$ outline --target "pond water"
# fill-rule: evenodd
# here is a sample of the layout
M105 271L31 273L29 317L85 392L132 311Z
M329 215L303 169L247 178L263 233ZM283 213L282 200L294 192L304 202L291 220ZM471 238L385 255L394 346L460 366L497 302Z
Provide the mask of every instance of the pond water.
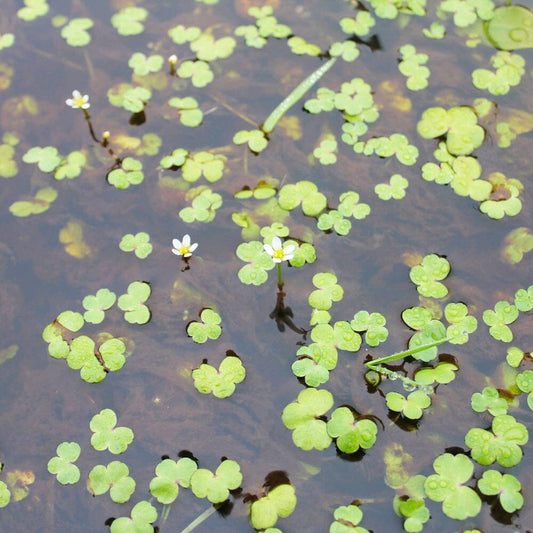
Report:
M79 1L36 4L21 12L19 3L6 2L0 20L0 37L12 32L15 43L0 50L1 149L0 326L0 506L1 531L109 531L110 518L128 517L136 503L149 500L159 515L153 523L161 531L182 531L212 504L183 487L171 505L160 504L149 489L162 457L177 460L186 451L213 473L223 457L238 462L243 478L229 504L197 526L196 531L251 532L247 494L262 496L265 480L294 486L298 505L275 525L284 532L328 531L336 508L356 503L364 514L359 526L375 532L404 531L404 518L392 508L395 495L425 502L424 531L527 531L533 523L531 445L507 436L524 454L514 464L480 463L464 438L473 427L489 430L495 416L511 415L525 430L533 420L527 397L533 337L531 302L532 269L531 157L533 122L531 44L491 59L499 50L488 42L483 27L496 15L488 9L447 8L452 2L428 2L427 14L412 14L426 2L291 1L277 2L114 1L107 4ZM383 379L376 388L365 383L366 361L404 350L418 328L401 319L404 310L418 306L448 327L443 311L450 303L464 303L478 324L465 343L440 344L437 358L397 360L388 367L412 378L419 367L435 367L439 361L454 364L454 380L437 386L421 416L409 417L387 407L388 392L407 394L400 380ZM133 281L148 283L150 321L138 324L123 320L127 304L111 306L100 324L86 320L79 332L60 327L56 318L66 310L84 314L83 299L103 288L122 296ZM124 341L128 356L122 368L103 374L94 384L82 379L83 372L102 371L103 348L72 370L43 339L43 331L50 322L66 341L68 357L74 358L74 337L86 336L99 346L110 337ZM263 150L234 142L236 132L259 130L271 112L298 84L324 64L330 46L337 41L345 53L277 124ZM331 444L306 450L297 447L281 415L307 386L332 393L332 408L309 412L311 441L321 435ZM451 511L422 487L410 494L408 480L436 474L432 463L445 453L468 458L474 473L456 481L466 492L452 492ZM278 300L277 270L267 253L250 255L258 284L246 283L244 242L269 243L275 233L299 247L300 266L282 263L285 320L272 314ZM324 425L341 405L375 423L377 441L363 451L344 453ZM241 359L247 375L228 399L198 392L191 373L204 362L216 367L233 352ZM108 493L93 496L86 483L92 468L115 461L124 462L137 485L126 503L114 503ZM135 437L122 455L91 447L90 420L104 409L113 409L120 425L131 428ZM524 503L510 512L478 486L483 474L492 469L519 479ZM48 468L61 442L77 442L81 448L78 483L60 484ZM311 361L314 343L339 355L322 381L295 376L292 365L302 353ZM451 265L449 276L425 272L427 282L441 279L447 294L423 295L409 276L432 253ZM344 295L313 313L309 300L319 273L334 273ZM513 339L497 340L484 321L500 301L517 302L516 319L508 321ZM347 326L361 310L384 315L389 337L373 346L359 326ZM206 307L220 314L222 333L200 344L187 333ZM328 203L307 217L289 186L312 181ZM472 84L475 69L497 70L499 61L508 65L497 95ZM489 386L505 401L503 411L473 411L470 398ZM152 249L144 259L118 247L126 234L148 233ZM458 119L428 117L426 131L450 121L439 133L425 135L421 123L425 111L434 108L470 110ZM173 240L189 234L198 247L187 262L171 252ZM329 88L330 111L317 113L302 109L321 87ZM187 103L168 103L173 98L194 97L203 116L198 128L187 124ZM89 109L71 109L65 103L75 89L89 96ZM360 196L352 212L341 214L342 194L352 191ZM358 127L359 145L340 140L350 122ZM481 140L470 150L463 147L472 141L471 116L482 128ZM399 48L409 43L428 58L409 59ZM372 139L385 138L403 133L409 145L386 140L372 148ZM159 57L152 66L130 59L136 52ZM253 190L263 181L263 198L243 198L242 188ZM526 353L513 366L505 359L511 346ZM143 179L129 172L127 156L142 164ZM408 188L386 186L397 173L407 180ZM466 516L456 516L464 498L475 499ZM193 175L199 152L207 152L200 177ZM184 151L170 164L161 160L180 147ZM525 32L533 15L522 1ZM326 336L346 325L341 336L324 340L318 322ZM207 211L193 202L203 194L209 199ZM427 177L442 162L437 183ZM150 95L125 92L136 87L149 89ZM48 200L31 199L51 187ZM175 69L166 60L173 53L179 57ZM201 43L207 34L226 41ZM251 4L264 8L246 15ZM341 85L360 78L353 89ZM427 334L421 343L442 337ZM187 60L196 77L186 75ZM425 86L424 64L431 72ZM64 159L75 151L69 168ZM413 72L411 82L400 70Z

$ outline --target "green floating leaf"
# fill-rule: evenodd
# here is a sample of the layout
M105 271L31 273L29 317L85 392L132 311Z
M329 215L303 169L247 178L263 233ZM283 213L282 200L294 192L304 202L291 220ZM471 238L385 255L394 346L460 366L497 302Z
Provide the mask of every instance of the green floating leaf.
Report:
M2 481L0 481L0 508L2 508L8 505L11 499L11 493L7 487L7 485Z
M187 181L192 183L198 180L203 175L207 181L212 183L221 179L223 175L224 171L225 162L227 158L221 154L214 154L204 151L189 154L182 167L183 178Z
M98 324L102 322L105 316L105 311L111 308L114 304L116 300L116 294L105 287L97 291L96 295L88 295L83 299L82 304L86 310L83 316L86 322L89 322L94 324Z
M482 465L489 465L496 461L502 466L507 467L511 467L517 465L522 458L522 451L520 446L528 442L528 429L522 424L517 422L515 418L506 414L497 416L493 419L492 428L492 433L480 428L473 428L469 430L465 437L465 444L472 450L471 453L472 458Z
M214 75L208 63L201 60L193 61L187 60L182 62L177 70L177 74L180 78L191 79L193 86L201 88L206 86L213 81Z
M387 340L388 336L388 331L385 326L386 320L382 314L374 312L370 313L365 310L361 310L354 315L353 319L350 323L351 328L355 331L360 333L365 332L365 342L370 346L374 347Z
M15 149L11 145L7 144L0 144L0 176L4 178L10 178L15 176L18 172L18 167L17 163L13 158L15 153Z
M533 309L533 285L531 285L526 289L519 289L515 294L514 304L520 312L527 312Z
M435 459L433 466L436 473L427 477L424 486L427 496L434 501L443 502L442 507L443 512L449 517L458 520L463 520L477 515L481 509L481 500L475 491L464 484L471 478L473 471L473 463L467 456L460 454L454 456L446 452Z
M233 138L233 142L238 145L247 143L250 150L256 153L262 152L268 145L268 141L265 134L262 130L257 129L255 130L241 130L236 133Z
M513 513L517 510L522 508L524 501L523 497L520 492L521 488L521 483L516 477L510 474L503 474L494 470L486 470L478 482L478 488L484 494L490 496L497 495L501 505L507 513Z
M91 36L86 30L90 29L94 24L92 20L88 18L76 18L70 20L67 25L62 28L61 35L66 41L69 46L78 47L86 46L91 40Z
M291 368L295 376L304 378L307 386L316 387L328 381L329 377L329 369L318 362L314 361L312 357L305 355L298 357L298 360L293 363Z
M427 62L429 58L428 54L418 53L413 45L408 44L400 47L399 51L402 56L402 58L398 65L399 70L407 79L406 85L409 90L416 91L425 89L428 85L428 79L430 75L430 72L428 68L424 66Z
M434 367L424 367L416 371L414 379L417 383L423 386L430 386L436 382L441 384L445 384L449 383L455 379L455 373L458 369L456 364L445 362L440 362Z
M225 459L219 466L214 474L210 471L206 469L198 469L193 472L190 481L191 489L195 496L199 498L206 498L212 503L220 503L225 501L229 496L229 491L239 488L242 482L242 476L239 465L236 461Z
M74 179L80 175L83 167L86 163L87 159L84 153L80 151L73 151L62 161L60 166L55 169L54 176L55 180L61 180L65 178L70 179Z
M46 0L24 0L25 7L21 8L17 12L17 17L26 21L31 21L35 19L48 13L49 9L49 5L47 4Z
M406 398L402 395L396 392L390 392L386 394L386 403L388 408L393 411L402 413L407 418L414 420L420 419L423 413L423 409L429 407L431 400L429 396L422 390L417 390L410 393Z
M507 325L513 323L518 317L519 312L516 306L513 305L506 301L500 301L495 304L494 310L485 310L483 313L483 321L489 326L489 332L492 337L503 342L511 342L513 339L513 335L511 330Z
M56 475L58 482L64 485L77 483L80 478L80 469L73 463L78 459L81 452L81 448L77 442L63 442L57 446L56 452L57 456L48 461L47 468L50 473Z
M482 144L485 136L484 129L477 124L477 116L475 112L472 108L465 106L455 107L446 110L440 107L434 107L426 109L417 125L417 131L424 138L435 138L446 135L446 146L449 153L455 155L469 155Z
M118 189L125 189L132 185L137 185L143 182L144 178L144 174L142 170L143 167L142 162L134 158L127 156L121 163L121 167L113 170L108 174L107 179L109 183Z
M148 57L144 54L140 52L135 52L130 58L128 62L128 66L133 69L135 75L140 76L145 76L151 73L155 73L160 71L164 63L164 57L158 54L151 55Z
M195 387L200 393L207 394L212 392L215 397L222 398L226 398L232 395L235 389L235 384L240 383L245 379L246 373L245 369L240 359L236 356L229 355L221 361L218 371L215 367L205 363L201 364L199 368L193 370L192 375Z
M312 182L305 180L283 186L279 192L279 204L282 209L293 210L301 204L304 214L308 216L317 216L327 207L327 199L324 194L320 193L316 185Z
M205 309L201 311L200 316L202 322L192 321L187 327L187 332L189 336L193 338L194 342L203 343L207 341L207 339L216 339L221 335L222 329L219 325L221 321L220 315L212 309Z
M109 490L111 499L116 503L124 503L128 501L135 490L136 483L134 479L129 476L129 469L127 465L119 461L112 461L107 466L101 465L94 466L88 475L87 488L94 496L103 494Z
M71 311L63 311L56 319L59 324L68 330L72 332L77 332L82 328L84 324L84 320L83 316L79 313Z
M410 273L410 279L417 285L417 289L420 294L427 297L442 298L448 294L448 289L439 281L446 278L450 271L450 267L449 263L446 259L435 254L431 254L424 257L421 264L411 268Z
M203 61L210 62L218 59L230 57L236 45L236 40L232 37L227 36L216 40L211 34L203 33L190 43L191 51L195 52L198 59Z
M429 510L425 505L423 499L418 500L418 499L409 498L405 500L401 500L396 496L393 504L396 512L401 516L405 517L406 519L404 523L404 530L409 533L417 533L422 531L424 525L431 518Z
M333 514L335 521L330 526L329 533L369 533L368 530L358 525L362 519L363 513L357 505L350 505L348 506L341 506L336 508Z
M119 244L119 248L125 252L129 252L133 251L137 257L143 259L150 255L153 249L153 247L151 243L149 234L145 232L140 232L134 235L132 234L127 234L123 236Z
M150 533L154 531L153 527L150 525L157 520L157 509L147 501L141 501L134 506L131 512L131 518L125 517L120 517L112 522L110 528L111 533Z
M26 217L33 214L39 214L48 210L51 204L57 197L57 192L51 188L43 188L38 191L34 197L28 200L23 200L15 202L9 207L10 212L15 216L20 217Z
M191 206L181 209L179 213L180 218L186 222L191 223L195 220L206 223L210 222L215 218L217 209L220 208L223 202L220 194L214 192L209 188L205 186L199 186L188 191L186 198L188 200L192 199Z
M281 484L272 489L268 493L257 500L253 501L250 507L250 521L253 528L270 531L276 523L279 517L284 518L290 515L296 506L297 500L294 487L289 484Z
M38 146L29 149L22 157L22 160L27 163L35 163L42 172L52 172L61 164L61 157L58 153L58 149L52 146L47 146L43 148Z
M332 273L318 273L314 275L312 280L313 284L317 289L311 292L308 298L309 305L314 308L320 310L327 310L331 308L333 301L341 301L344 295L344 290L337 282L337 277Z
M368 449L376 443L377 425L371 420L363 418L357 420L349 407L341 407L334 410L329 421L327 423L327 431L331 438L336 438L336 445L340 451L349 454L357 452L359 448Z
M439 9L445 12L453 13L454 24L459 27L464 28L476 22L478 18L482 20L490 20L494 14L494 5L492 0L487 1L473 2L461 0L445 0L440 3Z
M168 105L176 109L181 122L184 126L193 127L199 126L203 120L203 112L199 109L199 105L196 99L192 97L186 97L182 98L174 97L168 101Z
M294 430L292 436L294 444L298 447L304 450L309 450L315 448L320 450L325 449L330 445L332 439L327 432L326 422L320 419L333 405L333 396L328 390L318 390L314 388L305 389L300 392L296 401L287 405L284 409L282 415L282 421L288 429Z
M242 243L237 247L236 254L241 260L248 263L239 270L238 275L241 282L247 285L253 284L257 286L266 282L268 278L267 271L274 268L274 263L271 256L264 251L263 244L258 241L252 241L247 243Z
M507 402L504 398L500 398L498 391L493 387L486 387L480 392L474 393L471 398L471 406L473 411L480 412L488 411L491 415L496 416L506 414L509 406Z
M150 99L152 95L151 91L143 87L136 87L126 90L123 94L122 103L122 107L128 111L135 113L139 113L143 111L146 104Z
M120 35L136 35L141 33L144 31L144 27L142 23L148 16L148 10L141 7L125 7L111 17L111 23L117 30Z
M321 213L317 221L317 227L324 231L333 229L339 235L348 235L349 232L352 226L351 222L343 217L343 216L339 211L335 210L331 210L328 212Z
M451 324L446 331L446 336L449 337L452 344L463 344L467 342L469 334L477 330L477 318L468 315L468 309L466 305L460 302L461 303L449 303L445 309L445 316L447 321Z
M498 48L504 50L513 50L533 47L533 12L528 7L516 5L508 5L495 8L493 16L485 27L487 36L492 43Z
M151 289L149 284L145 282L136 281L129 284L126 294L121 295L118 300L118 307L123 311L125 311L124 317L126 321L130 323L145 324L150 320L151 314L149 309L145 304L151 293Z
M382 200L397 199L395 200L404 198L406 193L405 191L408 186L408 180L399 174L395 174L390 177L389 183L381 183L376 185L374 189L377 196Z
M115 412L110 409L102 409L99 414L94 415L90 422L90 428L93 433L91 439L91 443L94 448L99 451L107 449L114 454L120 454L125 452L128 446L133 440L134 436L132 430L127 427L116 427L117 419Z
M193 473L197 470L197 466L196 462L186 456L176 461L169 459L164 459L158 464L155 470L156 477L153 478L150 483L150 491L153 497L155 497L159 503L166 505L171 504L177 497L179 493L179 487L190 488L190 480Z

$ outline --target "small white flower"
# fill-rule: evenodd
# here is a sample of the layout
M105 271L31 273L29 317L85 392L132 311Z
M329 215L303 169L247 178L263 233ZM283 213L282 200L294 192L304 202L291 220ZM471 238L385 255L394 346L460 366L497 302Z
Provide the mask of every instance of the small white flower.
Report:
M274 263L280 263L283 261L289 261L294 257L294 253L296 249L296 246L292 244L290 245L283 245L282 242L278 236L275 236L272 240L272 244L264 244L264 248L265 252L269 254L273 259Z
M187 234L183 236L181 241L176 238L172 240L173 247L172 252L177 255L186 258L192 256L192 254L199 244L195 243L191 244L191 237Z
M72 94L72 98L66 99L66 104L72 108L88 109L90 106L89 99L89 95L82 95L78 90L74 90Z
M177 64L178 60L178 59L177 55L173 54L170 57L169 55L168 62L173 66Z

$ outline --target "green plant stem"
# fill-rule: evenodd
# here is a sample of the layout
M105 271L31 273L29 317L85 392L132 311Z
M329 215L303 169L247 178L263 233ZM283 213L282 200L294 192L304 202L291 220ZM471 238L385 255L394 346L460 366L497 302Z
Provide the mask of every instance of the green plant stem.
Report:
M262 128L261 128L264 133L269 133L273 131L277 123L288 110L333 66L337 59L335 56L329 60L300 83L270 114L263 124Z
M186 528L181 531L181 533L189 533L192 531L212 514L217 511L218 506L213 505L208 508L189 524Z
M381 363L387 363L401 359L422 351L432 347L434 347L449 341L456 337L446 337L436 341L400 352L384 357L374 360L366 362L365 365L369 368L379 371L375 366Z
M283 279L282 272L281 263L277 263L277 268L278 282L278 286L279 290L282 290L284 284Z

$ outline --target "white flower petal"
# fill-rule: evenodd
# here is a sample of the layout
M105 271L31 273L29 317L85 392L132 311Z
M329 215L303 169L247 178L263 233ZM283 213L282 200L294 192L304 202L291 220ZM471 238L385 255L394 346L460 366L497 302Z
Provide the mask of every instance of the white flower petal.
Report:
M189 247L191 243L191 239L189 235L190 234L185 234L182 240L182 245L185 246Z
M281 263L282 261L283 260L275 257L272 257L274 263Z
M291 244L292 245L288 245L283 248L285 255L291 254L294 255L294 251L296 250L296 246Z
M271 256L275 255L274 254L274 250L270 244L264 244L263 247L265 252Z
M172 240L172 244L174 247L175 248L180 249L182 245L181 241L178 239L176 238Z
M191 252L194 252L198 246L198 243L193 243L189 248Z
M272 244L271 242L272 247L274 250L278 250L282 248L282 243L279 237L277 236L275 236L272 240Z
M175 254L179 256L181 256L182 255L180 250L178 249L174 249L173 247L172 252Z
M288 253L290 254L285 254L284 260L289 261L293 259L294 257L294 253Z
M81 93L77 90L73 90L72 95L73 95L73 99L78 99L81 95Z

